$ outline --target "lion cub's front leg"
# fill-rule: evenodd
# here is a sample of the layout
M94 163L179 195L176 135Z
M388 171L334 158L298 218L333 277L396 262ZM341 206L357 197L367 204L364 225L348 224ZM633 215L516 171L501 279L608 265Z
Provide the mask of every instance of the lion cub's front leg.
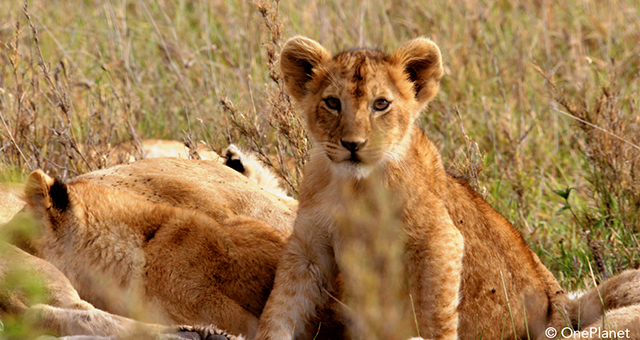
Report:
M458 339L458 306L460 298L459 293L461 282L463 249L464 243L462 235L445 212L433 224L419 230L409 230L409 238L406 250L407 264L407 275L409 279L409 286L417 320L419 333L422 338L433 339Z
M316 226L311 219L305 219L300 213L293 233L284 249L277 269L274 287L261 316L258 334L255 339L266 340L293 339L305 331L305 326L308 320L314 316L317 306L323 305L327 300L329 292L325 287L330 287L337 273L330 237L326 235L315 234Z

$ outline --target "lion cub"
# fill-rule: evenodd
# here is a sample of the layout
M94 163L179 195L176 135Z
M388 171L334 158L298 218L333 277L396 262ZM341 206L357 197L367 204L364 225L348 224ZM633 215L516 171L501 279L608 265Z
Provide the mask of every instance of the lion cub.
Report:
M314 146L301 188L298 213L293 232L279 261L274 287L261 317L257 339L313 338L304 323L315 314L316 308L335 298L335 278L340 272L344 282L345 297L362 295L362 290L372 290L362 298L383 300L405 289L396 303L402 307L386 323L399 325L392 332L360 315L374 312L353 307L347 300L350 337L406 339L413 336L437 339L500 339L537 337L566 297L554 278L525 243L516 229L472 190L464 180L452 177L445 171L439 151L415 123L421 111L437 93L443 72L440 50L431 40L419 38L404 44L391 55L368 49L355 49L333 56L314 40L295 36L284 45L280 63L286 88L302 109ZM379 234L389 235L389 248L400 240L401 270L390 270L388 264L393 264L393 254L371 267L382 273L400 273L399 289L383 276L373 288L349 280L371 277L350 271L354 264L386 250L366 252L372 244L360 242L362 238L373 238ZM358 257L352 254L369 254Z

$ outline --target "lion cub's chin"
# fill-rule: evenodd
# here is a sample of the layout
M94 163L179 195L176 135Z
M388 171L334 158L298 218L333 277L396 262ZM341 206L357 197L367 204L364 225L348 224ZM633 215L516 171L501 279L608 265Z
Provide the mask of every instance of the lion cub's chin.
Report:
M333 174L337 177L348 179L354 179L358 180L363 179L368 177L378 165L377 163L373 164L360 162L355 162L347 160L346 161L334 162L331 167Z

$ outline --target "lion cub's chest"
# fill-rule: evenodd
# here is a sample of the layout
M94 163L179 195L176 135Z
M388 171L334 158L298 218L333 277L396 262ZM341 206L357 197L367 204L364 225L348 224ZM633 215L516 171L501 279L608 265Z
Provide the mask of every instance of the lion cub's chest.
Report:
M315 184L311 186L303 186L301 194L297 225L298 233L313 234L327 239L336 250L354 242L360 243L365 242L376 235L404 233L405 229L404 224L411 221L405 217L405 195L399 193L389 186L382 173L374 173L366 178L355 178L344 176L326 171L307 172L306 183Z
M433 184L427 180L429 174L423 174L425 168L415 164L394 165L389 163L384 167L378 169L365 178L350 177L332 170L328 164L316 159L311 159L309 170L306 174L306 181L303 185L297 219L304 222L297 225L313 230L300 230L301 232L326 235L337 245L347 241L351 242L358 239L365 240L374 234L386 235L399 234L393 238L400 238L410 247L415 243L428 242L429 235L441 229L455 228L445 202L439 197ZM399 176L408 173L422 175L419 179L414 176Z

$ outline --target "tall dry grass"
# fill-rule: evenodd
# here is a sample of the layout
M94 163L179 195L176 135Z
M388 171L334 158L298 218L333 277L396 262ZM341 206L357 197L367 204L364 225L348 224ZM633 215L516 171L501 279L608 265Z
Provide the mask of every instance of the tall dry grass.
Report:
M450 168L467 175L484 197L521 230L525 238L568 289L583 287L589 279L588 262L594 263L601 278L640 264L638 171L640 67L640 2L624 0L572 0L559 2L544 0L503 1L461 0L437 2L394 1L260 1L169 1L121 0L52 2L35 0L27 4L7 0L0 3L0 180L20 181L29 171L39 167L62 179L110 165L109 156L116 144L150 138L202 140L219 152L231 141L253 149L281 175L295 194L308 146L303 124L282 87L276 61L282 41L296 34L308 35L335 52L355 46L371 46L390 51L413 36L428 35L441 47L446 71L440 93L423 115L420 123L441 148Z

